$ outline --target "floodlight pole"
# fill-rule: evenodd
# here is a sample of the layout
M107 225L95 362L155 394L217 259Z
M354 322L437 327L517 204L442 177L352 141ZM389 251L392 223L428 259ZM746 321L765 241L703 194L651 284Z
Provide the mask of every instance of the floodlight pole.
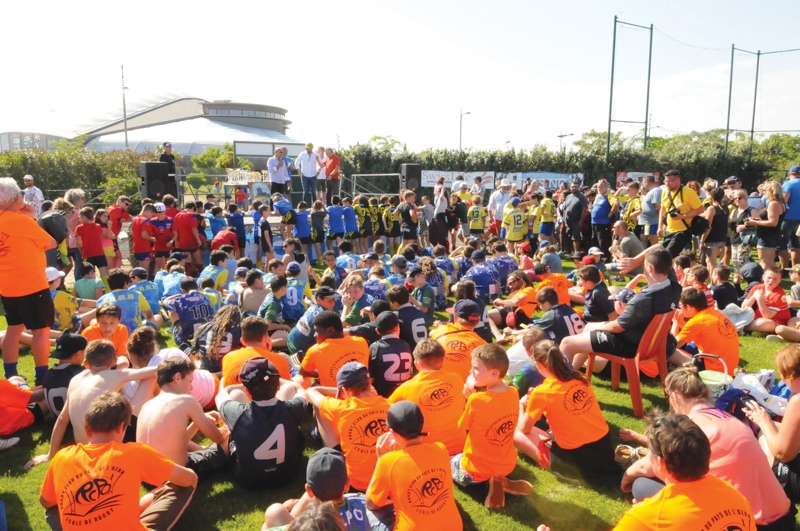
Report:
M759 49L757 52L757 59L755 77L754 97L752 117L751 125L750 146L750 152L752 155L752 145L754 137L754 128L756 113L757 93L761 51Z
M562 131L561 134L557 135L559 139L559 147L560 151L563 151L563 142L562 142L564 137L572 136L575 134L573 133L565 134L564 135Z
M610 154L611 134L611 125L612 117L613 99L614 79L615 57L617 22L618 18L615 14L614 19L613 39L612 50L611 81L610 88L609 116L608 121L607 139L606 160L608 164Z
M124 79L124 65L121 65L122 91L123 112L124 128L125 146L127 150L129 148L128 135L127 121L126 102L126 92L128 88L125 86Z
M731 110L732 96L732 85L734 64L735 48L735 44L732 44L731 51L731 61L729 81L729 96L727 114L725 148L724 153L727 157L729 141L730 123Z
M463 116L471 114L470 112L466 112L466 113L463 112L463 108L460 108L459 132L459 151L463 150L462 149L462 132Z
M650 36L649 47L648 66L647 89L646 101L645 122L644 132L643 149L646 150L648 137L649 104L650 90L651 74L652 56L653 34L653 23L650 26Z

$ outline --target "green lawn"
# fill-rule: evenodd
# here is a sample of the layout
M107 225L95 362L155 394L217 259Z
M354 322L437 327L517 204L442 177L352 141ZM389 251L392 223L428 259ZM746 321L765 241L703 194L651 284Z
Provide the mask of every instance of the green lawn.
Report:
M629 506L631 498L620 491L597 491L565 485L548 472L540 469L525 457L521 457L511 477L526 479L535 485L534 493L527 497L507 496L504 509L490 511L483 506L485 491L477 487L471 490L456 488L456 498L467 529L504 530L535 529L539 524L546 523L555 531L576 530L608 530L614 525ZM220 529L225 530L259 529L263 521L263 512L269 504L301 495L304 479L298 477L291 485L277 490L249 491L235 484L232 473L225 473L201 484L193 502L175 529L186 530ZM0 470L4 471L0 485L0 499L5 503L9 529L16 530L31 529L48 530L38 499L38 492L46 471L45 465L26 472L21 466L33 456L47 451L52 421L42 426L34 426L17 434L21 439L20 443L10 450L0 453ZM618 432L620 428L642 430L645 423L633 417L627 385L623 382L619 391L611 391L609 377L596 374L592 382L615 441L619 443ZM754 372L761 368L774 368L773 357L781 345L745 335L741 340L741 367ZM667 407L657 379L645 378L642 383L645 409L655 406ZM29 353L20 357L20 373L33 380L33 360ZM168 334L161 332L160 342L165 346L174 344ZM0 316L0 329L5 329L5 320ZM310 456L316 448L308 448L305 456ZM783 287L788 290L790 284L786 280Z

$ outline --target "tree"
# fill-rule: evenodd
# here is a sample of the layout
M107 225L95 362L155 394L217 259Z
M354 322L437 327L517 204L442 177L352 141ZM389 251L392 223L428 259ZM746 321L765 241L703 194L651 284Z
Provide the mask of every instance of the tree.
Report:
M379 150L385 150L394 153L406 150L405 145L403 143L391 136L386 136L374 135L369 140L369 144L374 145Z

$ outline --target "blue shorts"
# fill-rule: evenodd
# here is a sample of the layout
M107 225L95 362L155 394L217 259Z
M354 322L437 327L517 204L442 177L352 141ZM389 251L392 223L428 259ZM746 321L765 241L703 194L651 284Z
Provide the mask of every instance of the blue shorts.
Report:
M658 224L646 224L644 225L640 225L641 228L642 226L641 233L643 235L649 236L652 235L656 235L658 230Z
M800 220L784 220L782 223L783 241L787 243L787 250L793 250L800 249L800 237L796 236L797 231L800 226Z
M151 258L151 252L146 252L144 253L134 253L137 261L143 261L150 260Z
M553 234L554 230L554 222L542 222L540 225L540 234L545 236L549 236Z

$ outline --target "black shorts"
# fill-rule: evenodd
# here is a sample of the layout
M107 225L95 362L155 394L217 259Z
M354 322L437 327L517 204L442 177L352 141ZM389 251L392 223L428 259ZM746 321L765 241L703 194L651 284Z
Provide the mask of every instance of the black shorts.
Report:
M637 345L632 345L623 339L621 335L601 330L590 331L591 344L593 352L606 353L625 358L635 358L637 349Z
M325 239L326 234L325 234L324 230L322 230L312 229L311 234L311 238L312 242L317 243L322 243Z
M327 235L327 239L330 240L334 240L338 238L342 238L343 239L345 235L345 233L341 232L329 232Z
M309 237L303 237L299 238L299 241L302 243L307 245L308 244L314 243L314 241L311 236L307 236Z
M155 251L154 254L156 258L168 258L171 253L171 251Z
M800 454L794 459L786 464L775 458L773 464L772 469L776 477L783 488L787 496L791 501L793 505L800 502Z
M352 240L361 237L361 235L359 231L352 231L350 232L346 232L345 235L345 239L350 240Z
M55 311L49 288L28 295L17 297L12 297L0 296L5 313L8 326L24 325L28 330L36 330L44 328L51 328L54 322L54 315Z
M470 229L470 234L477 235L483 235L485 232L485 230L483 229Z
M385 229L382 223L379 222L375 224L375 229L374 234L377 236L381 236L385 235Z
M402 236L404 241L407 240L416 240L418 237L417 230L416 226L411 228L404 228L402 231Z
M553 441L550 454L550 470L572 479L576 479L592 485L605 484L619 484L621 477L622 471L614 460L614 447L611 442L610 433L607 434L595 442L585 444L580 447L568 450L558 447L557 440Z
M295 210L290 210L284 214L281 218L281 224L294 225L297 223L297 214Z
M193 248L191 249L175 249L175 251L183 253L187 253L187 254L191 255L199 251L199 248Z
M394 224L391 229L389 236L392 237L400 237L401 235L401 229L399 224Z
M580 223L565 223L566 227L566 233L568 238L573 241L580 241L582 238L580 227Z
M202 477L207 476L210 472L224 468L228 463L229 459L228 456L221 447L215 443L201 450L189 452L186 467L197 473L198 477Z
M98 268L104 267L108 267L107 259L105 255L101 255L103 256L84 257L84 261L89 263L94 266Z
M245 235L238 235L237 233L237 240L239 248L242 252L243 252L246 247L247 243Z

